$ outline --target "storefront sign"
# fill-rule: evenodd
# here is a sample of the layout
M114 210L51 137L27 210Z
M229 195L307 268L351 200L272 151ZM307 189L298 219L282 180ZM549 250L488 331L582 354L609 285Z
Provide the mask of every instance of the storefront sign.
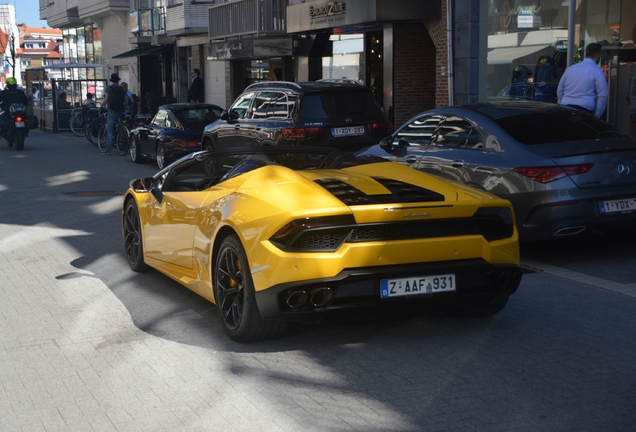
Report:
M533 5L531 6L519 6L517 9L517 28L532 28L540 26L540 18L538 14L539 7ZM538 23L536 22L538 18Z
M420 0L342 0L338 1L322 0L316 0L287 6L287 33L292 33L382 21L389 22L408 20L418 20L439 19L441 15L441 4L440 0L424 2Z
M338 15L346 13L346 3L330 2L325 6L309 6L309 14L311 19L315 19L330 16Z

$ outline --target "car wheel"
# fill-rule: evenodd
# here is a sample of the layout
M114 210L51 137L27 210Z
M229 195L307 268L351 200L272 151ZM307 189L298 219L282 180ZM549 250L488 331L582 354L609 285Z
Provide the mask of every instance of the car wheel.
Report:
M231 339L238 341L249 341L275 338L281 336L286 331L288 323L284 321L278 321L261 318L256 302L254 288L246 254L237 236L231 235L224 239L219 249L214 266L214 290L217 309L225 331Z
M131 135L130 140L130 154L131 160L135 163L141 163L145 160L144 159L141 155L139 144L137 137L133 135Z
M202 143L202 150L214 150L214 147L211 141L208 139Z
M488 302L484 304L483 303L475 306L475 307L467 309L463 309L455 311L454 315L460 318L478 318L489 317L498 313L505 307L508 301L508 297L502 298L504 299L499 298Z
M164 146L160 143L157 144L156 153L156 159L157 165L159 169L163 169L167 164Z
M143 256L143 245L140 219L138 209L134 200L130 199L126 205L124 214L123 227L123 233L126 257L130 266L133 271L140 272L148 270L147 264L145 264Z

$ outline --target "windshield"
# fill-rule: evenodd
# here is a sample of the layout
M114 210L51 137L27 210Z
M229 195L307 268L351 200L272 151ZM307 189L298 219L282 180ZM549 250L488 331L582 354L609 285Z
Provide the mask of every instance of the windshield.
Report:
M372 120L382 116L381 109L370 92L366 91L326 91L328 92L312 93L306 94L302 100L302 118L309 120L322 120L326 121L333 119L352 118L354 121L362 118Z
M527 145L586 140L600 138L625 138L622 134L606 122L587 114L565 110L550 110L543 112L534 112L496 119L496 123L516 140Z

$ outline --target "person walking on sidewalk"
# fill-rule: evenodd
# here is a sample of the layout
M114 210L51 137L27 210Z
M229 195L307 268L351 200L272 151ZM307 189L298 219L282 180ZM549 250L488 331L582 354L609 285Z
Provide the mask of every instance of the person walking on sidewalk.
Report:
M605 75L601 68L597 66L601 56L601 45L596 43L591 43L587 45L585 52L586 56L582 62L571 66L564 73L559 83L557 90L557 95L559 104L568 106L585 111L598 117L601 117L605 110L608 97L608 87Z
M108 106L107 113L107 127L106 150L102 155L110 155L112 150L113 143L114 127L115 123L123 113L126 105L128 104L126 92L119 84L120 79L117 73L112 73L110 80L112 84L105 89L105 95L102 101L102 106Z
M189 88L187 97L189 102L200 103L204 101L204 86L202 78L200 77L200 73L199 69L194 68L191 72L192 79L190 88Z

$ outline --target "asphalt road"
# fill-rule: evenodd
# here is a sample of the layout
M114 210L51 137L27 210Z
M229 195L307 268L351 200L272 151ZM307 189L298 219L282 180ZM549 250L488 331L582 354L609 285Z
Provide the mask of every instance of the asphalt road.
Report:
M21 153L0 144L0 431L354 431L631 431L636 423L636 319L636 248L631 240L612 242L597 234L571 240L522 246L523 262L527 269L518 292L498 316L479 320L460 320L442 316L401 317L294 327L283 339L246 344L234 343L224 335L214 306L157 272L136 274L126 265L121 238L121 198L131 178L149 176L157 170L153 164L134 165L127 156L101 157L91 143L68 134L48 134L34 130Z

